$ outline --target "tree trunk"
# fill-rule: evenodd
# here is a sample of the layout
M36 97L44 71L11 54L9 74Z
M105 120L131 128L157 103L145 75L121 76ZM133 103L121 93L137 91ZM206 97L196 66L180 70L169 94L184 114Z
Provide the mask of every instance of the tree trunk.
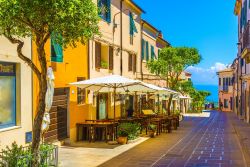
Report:
M37 112L34 120L33 129L33 135L32 148L32 152L34 156L32 164L32 167L38 167L39 165L39 148L42 136L42 124L43 118L45 111L45 99L47 88L47 67L46 56L43 43L37 38L36 40L37 50L39 61L41 69L41 76L42 77L38 78L39 86L38 105L36 110Z
M174 94L171 94L169 99L168 102L168 108L167 106L168 115L170 115L170 109L172 101L173 95Z

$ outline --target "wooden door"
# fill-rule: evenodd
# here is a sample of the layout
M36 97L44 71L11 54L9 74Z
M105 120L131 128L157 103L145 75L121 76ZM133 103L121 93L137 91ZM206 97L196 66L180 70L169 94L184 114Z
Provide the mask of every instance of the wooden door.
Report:
M48 131L45 133L44 138L45 136L45 141L51 141L62 140L68 137L67 125L68 105L68 95L69 89L67 88L56 88L54 94L53 102L52 107L50 111L50 123Z

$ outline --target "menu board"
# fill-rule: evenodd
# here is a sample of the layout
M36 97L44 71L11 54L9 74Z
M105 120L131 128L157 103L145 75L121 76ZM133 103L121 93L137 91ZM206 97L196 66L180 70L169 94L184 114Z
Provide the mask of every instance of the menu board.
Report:
M0 76L15 76L15 70L16 72L15 68L15 64L14 63L0 62Z

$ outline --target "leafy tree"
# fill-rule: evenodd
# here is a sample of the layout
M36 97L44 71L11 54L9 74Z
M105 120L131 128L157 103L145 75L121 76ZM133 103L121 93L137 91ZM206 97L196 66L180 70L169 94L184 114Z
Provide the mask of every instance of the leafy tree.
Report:
M183 71L190 66L196 65L197 64L201 61L201 57L197 49L193 48L183 47L164 47L160 52L159 56L157 60L152 60L147 62L147 66L150 72L155 74L159 76L167 82L167 87L174 90L179 90L179 86L181 81L180 76ZM173 96L174 95L171 95L168 102L168 114L170 114L170 108Z
M41 136L41 126L45 109L45 96L47 88L46 76L47 72L47 63L44 45L52 35L54 35L55 41L65 47L69 46L76 47L77 43L85 43L88 39L92 38L95 34L99 34L98 22L99 20L98 12L95 4L90 0L0 0L0 34L6 37L11 43L16 45L18 57L28 64L38 79L39 85L39 90L37 112L34 120L33 131L32 151L35 157L35 159L32 166L38 166L38 153ZM35 64L31 59L24 55L22 51L24 44L22 38L32 37L33 41L35 42L39 64Z
M201 109L205 103L205 101L206 97L211 95L211 93L207 91L198 90L194 90L196 91L191 92L190 95L192 99L192 102L193 110L195 110L195 107L198 111L200 107Z

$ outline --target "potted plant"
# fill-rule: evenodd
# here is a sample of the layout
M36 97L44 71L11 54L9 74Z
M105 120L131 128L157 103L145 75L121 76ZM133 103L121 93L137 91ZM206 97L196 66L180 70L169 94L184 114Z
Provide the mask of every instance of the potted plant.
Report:
M133 140L136 139L139 135L140 129L140 125L135 123L121 123L118 127L118 137L117 142L120 144L127 144L128 139L129 140Z
M156 131L156 125L152 124L149 124L148 127L149 135L152 139L155 135Z

